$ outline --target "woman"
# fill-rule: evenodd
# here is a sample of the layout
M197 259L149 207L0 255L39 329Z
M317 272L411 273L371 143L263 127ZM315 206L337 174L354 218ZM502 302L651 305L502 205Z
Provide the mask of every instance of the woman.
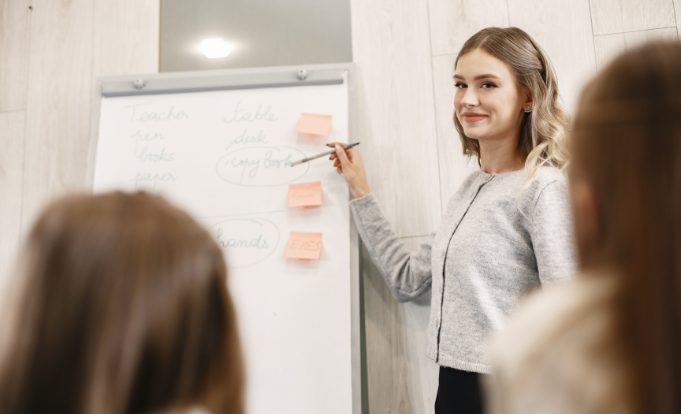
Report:
M501 327L508 312L523 294L543 284L561 279L571 274L573 263L566 185L560 169L566 161L559 144L564 132L565 116L559 105L555 74L543 52L525 32L516 28L487 28L475 34L464 44L455 61L454 122L462 141L464 153L477 158L480 169L469 176L452 198L434 238L416 253L410 255L391 229L370 190L360 155L352 150L346 152L338 145L332 158L337 171L345 176L354 199L350 202L355 224L371 256L381 270L388 285L398 300L408 300L419 296L432 285L428 354L440 366L438 390L435 405L435 413L466 413L483 412L478 374L490 372L484 346L490 333Z
M681 120L681 45L677 42L654 42L624 53L602 70L583 90L571 140L573 159L570 169L570 183L579 261L581 272L574 282L560 289L550 289L533 298L522 307L494 348L494 376L490 384L492 413L637 413L656 414L681 412Z
M20 283L13 297L8 323L3 324L3 345L0 351L0 413L114 413L179 412L199 408L214 413L242 413L242 373L234 311L226 287L226 271L222 253L210 235L191 218L159 197L143 193L129 194L117 192L108 194L72 196L53 203L42 213L30 232L21 265Z

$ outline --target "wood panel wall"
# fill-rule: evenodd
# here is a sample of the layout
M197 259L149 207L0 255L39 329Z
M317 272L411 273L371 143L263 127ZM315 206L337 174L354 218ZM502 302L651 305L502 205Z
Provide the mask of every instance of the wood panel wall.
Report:
M88 156L91 144L91 123L96 80L98 76L157 72L159 51L159 0L59 0L0 0L0 143L3 149L0 153L0 229L0 286L12 266L17 245L39 211L49 199L64 192L86 188L89 180Z
M566 107L573 108L579 89L594 70L620 51L654 37L678 38L681 0L578 0L571 2L555 0L351 0L353 55L357 66L354 132L361 141L371 185L398 233L412 248L426 240L438 225L444 206L465 175L477 166L460 155L461 148L452 124L453 59L464 40L482 27L516 25L528 31L547 51L556 68ZM51 197L69 190L85 188L89 177L88 153L91 143L91 114L96 76L156 72L158 68L159 0L0 0L0 215L0 282L5 279L18 243L37 212ZM424 357L429 307L429 293L414 303L398 304L390 295L379 274L364 255L362 277L368 407L371 413L431 413L437 384L437 367Z

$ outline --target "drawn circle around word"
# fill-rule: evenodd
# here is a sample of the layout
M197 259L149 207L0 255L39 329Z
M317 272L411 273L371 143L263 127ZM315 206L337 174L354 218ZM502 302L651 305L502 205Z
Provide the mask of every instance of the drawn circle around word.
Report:
M248 147L229 152L219 159L216 169L219 177L228 182L235 185L259 187L284 185L295 181L305 175L310 168L309 163L306 163L292 167L290 164L294 161L304 158L305 154L299 150L291 147L279 146L270 146L268 147Z
M220 222L211 227L216 240L221 247L226 250L228 266L230 268L243 268L252 266L262 262L272 255L279 243L280 235L279 229L275 223L267 219L258 218L238 219L234 218Z

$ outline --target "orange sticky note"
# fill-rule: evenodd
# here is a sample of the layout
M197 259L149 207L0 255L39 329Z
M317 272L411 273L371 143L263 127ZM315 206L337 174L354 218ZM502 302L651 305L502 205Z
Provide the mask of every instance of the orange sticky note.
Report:
M331 125L332 115L320 114L302 113L297 125L297 132L301 134L319 136L323 137L328 136L331 130Z
M298 259L317 260L320 258L322 242L322 233L312 232L291 232L289 236L286 255L287 258Z
M313 207L322 205L322 197L321 182L317 181L315 182L290 184L288 188L288 203L289 207Z

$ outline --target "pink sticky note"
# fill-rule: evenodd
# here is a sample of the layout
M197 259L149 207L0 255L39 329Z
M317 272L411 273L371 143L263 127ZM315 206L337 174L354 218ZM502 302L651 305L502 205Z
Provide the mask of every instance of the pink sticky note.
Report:
M297 131L299 134L319 136L324 137L328 136L331 130L331 125L332 115L320 114L302 113L297 125Z
M286 254L286 258L297 259L317 260L320 258L322 242L322 233L310 232L290 232Z
M322 197L321 182L318 181L312 182L290 184L288 188L288 207L314 207L322 205Z

